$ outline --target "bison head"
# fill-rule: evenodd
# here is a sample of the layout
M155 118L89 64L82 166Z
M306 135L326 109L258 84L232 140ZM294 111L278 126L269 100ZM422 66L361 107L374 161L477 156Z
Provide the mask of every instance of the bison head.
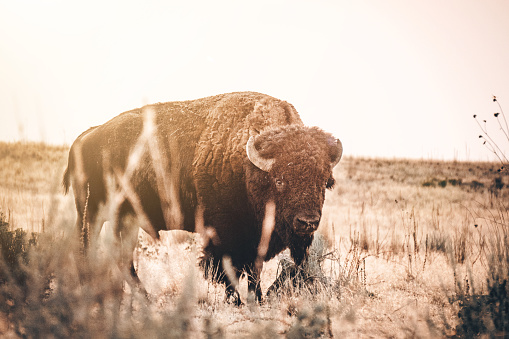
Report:
M250 138L246 146L246 150L249 161L247 165L247 191L258 218L263 218L265 205L270 199L276 203L276 231L287 246L290 239L296 237L301 238L310 237L317 228L321 218L326 189L334 186L333 168L339 161L342 155L342 145L339 140L315 127L308 127L291 125L265 131L259 135Z

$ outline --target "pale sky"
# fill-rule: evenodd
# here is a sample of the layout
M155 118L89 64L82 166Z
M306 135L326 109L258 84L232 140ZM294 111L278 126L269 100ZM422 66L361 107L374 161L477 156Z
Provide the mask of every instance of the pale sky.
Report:
M424 1L392 0L352 1L298 0L238 1L50 1L0 0L0 141L30 140L69 145L87 127L101 124L122 112L149 103L191 99L228 92L249 90L265 93L293 103L306 124L320 126L342 140L346 155L373 157L476 160L495 159L477 138L480 131L472 116L488 119L488 127L492 136L503 136L492 114L500 110L491 99L495 94L509 115L509 1L429 0ZM499 138L499 143L509 152L509 141Z

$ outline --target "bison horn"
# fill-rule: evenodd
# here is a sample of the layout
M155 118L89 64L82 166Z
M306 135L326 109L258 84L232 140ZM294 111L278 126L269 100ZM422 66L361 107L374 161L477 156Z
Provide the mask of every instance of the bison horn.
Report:
M343 150L342 144L340 140L336 138L335 142L337 149L337 157L333 159L332 160L331 164L331 168L334 168L339 162L342 156Z
M249 139L246 146L246 151L248 159L257 167L262 170L266 172L268 172L271 168L274 162L274 159L269 159L263 158L255 147L254 142L254 136L253 136L249 138Z

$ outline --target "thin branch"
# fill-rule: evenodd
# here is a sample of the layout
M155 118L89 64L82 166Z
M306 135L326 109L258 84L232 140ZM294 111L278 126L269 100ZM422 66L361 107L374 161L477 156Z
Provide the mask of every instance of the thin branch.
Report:
M484 135L480 135L480 138L482 138L487 142L484 144L488 144L491 148L487 147L490 151L494 153L502 164L505 164L509 162L509 160L505 155L504 153L497 144L490 136L485 125L484 129L483 127L479 122L477 119L476 115L474 115L474 118ZM502 157L500 155L501 153ZM499 152L496 151L498 150Z
M501 106L498 100L494 96L494 100L497 104L499 106L500 112L504 120L506 128L505 131L508 133L505 133L506 135L507 136L509 132L509 126L505 117L505 115ZM509 141L509 136L508 139Z

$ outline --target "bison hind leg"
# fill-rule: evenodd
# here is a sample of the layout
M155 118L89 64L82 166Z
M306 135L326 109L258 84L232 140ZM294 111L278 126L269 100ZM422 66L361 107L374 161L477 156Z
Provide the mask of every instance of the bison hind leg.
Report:
M136 219L133 213L130 214L129 205L125 203L120 209L119 217L115 226L115 239L116 243L114 247L116 252L118 253L118 259L117 257L118 266L122 273L125 277L125 281L129 283L130 286L146 296L148 296L148 294L139 278L134 262L135 256L135 249L138 243L138 239L139 227Z
M80 242L81 253L85 255L91 246L97 246L97 241L104 222L106 219L104 211L101 208L103 200L101 196L92 188L91 189L89 182L84 185L77 186L79 185L74 184L75 202L77 211L76 228Z

